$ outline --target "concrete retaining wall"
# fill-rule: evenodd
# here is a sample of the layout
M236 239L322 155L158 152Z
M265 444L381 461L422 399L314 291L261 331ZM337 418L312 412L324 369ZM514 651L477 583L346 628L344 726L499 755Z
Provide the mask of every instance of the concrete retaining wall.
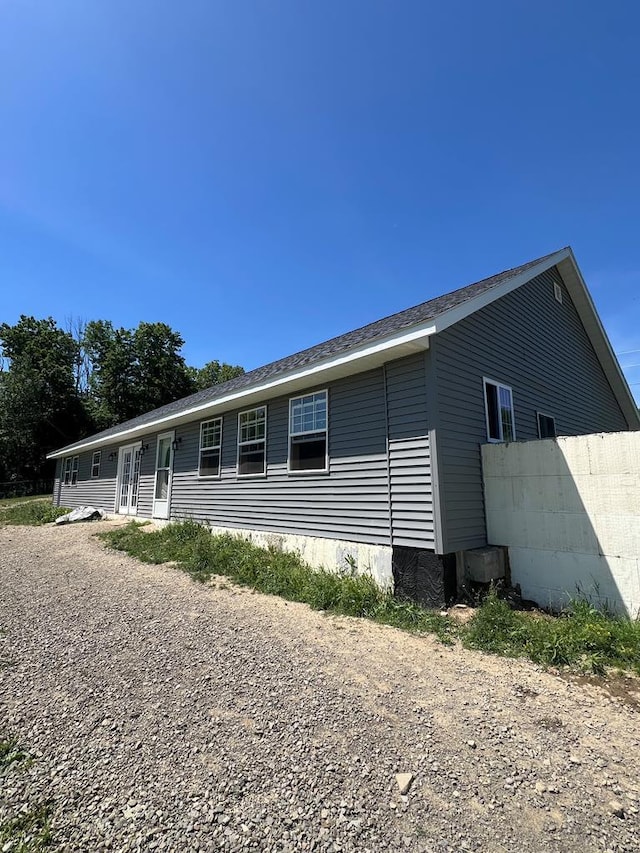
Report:
M482 449L487 535L491 544L508 546L512 581L521 585L523 595L544 606L561 607L578 594L587 596L594 602L634 616L640 614L640 432L622 432L506 444L485 445Z

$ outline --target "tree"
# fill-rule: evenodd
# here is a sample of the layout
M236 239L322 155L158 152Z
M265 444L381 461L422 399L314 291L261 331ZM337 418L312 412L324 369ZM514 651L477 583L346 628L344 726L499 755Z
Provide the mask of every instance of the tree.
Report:
M238 365L234 366L226 363L220 363L217 359L206 363L202 368L189 368L198 390L203 390L212 386L226 382L245 373L244 368Z
M2 380L0 384L0 448L6 476L16 476L36 479L47 474L52 466L46 464L46 453L58 446L75 441L87 428L86 415L76 392L74 369L77 359L77 344L71 335L58 327L52 318L37 320L33 317L22 315L14 326L5 323L0 326L0 344L2 356Z
M115 329L109 320L88 322L85 332L84 344L91 366L88 385L89 406L98 428L104 428L132 418L196 391L196 384L180 352L185 340L166 324L141 322L135 330Z

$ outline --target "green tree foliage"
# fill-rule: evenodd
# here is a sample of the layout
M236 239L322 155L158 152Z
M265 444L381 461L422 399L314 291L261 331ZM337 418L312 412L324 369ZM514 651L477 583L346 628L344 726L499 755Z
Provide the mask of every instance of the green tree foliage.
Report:
M226 382L241 375L245 372L243 367L219 362L217 359L206 363L202 368L188 368L198 390L203 390L212 386Z
M78 345L71 335L58 327L52 318L38 320L33 317L22 315L15 326L0 324L0 342L3 369L0 380L0 456L4 468L3 479L10 477L37 478L46 474L45 454L54 448L73 441L87 428L87 418L75 384L75 370L78 354Z
M51 466L44 461L47 453L95 431L117 424L216 383L225 381L244 372L242 368L212 361L200 369L188 367L181 353L184 339L166 324L142 322L134 329L115 328L108 320L69 321L67 330L58 327L54 320L22 316L15 326L0 324L0 482L13 477L37 479L51 474Z
M88 383L88 404L97 426L104 428L129 419L187 395L196 390L196 384L180 352L185 340L166 324L141 322L134 330L115 329L110 321L90 321L85 328L84 345L91 366Z

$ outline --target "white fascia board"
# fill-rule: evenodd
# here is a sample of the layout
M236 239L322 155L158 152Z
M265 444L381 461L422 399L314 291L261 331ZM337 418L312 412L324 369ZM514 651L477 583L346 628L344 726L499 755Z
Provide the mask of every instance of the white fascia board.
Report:
M573 301L584 327L597 355L606 377L631 429L640 429L640 415L633 395L609 340L572 250L568 249L565 263L559 264L559 271Z
M554 266L569 256L570 249L563 249L550 256L543 261L500 284L490 288L483 293L437 316L434 321L436 332L440 332L457 323L500 298L515 290L532 279Z
M272 392L280 390L285 391L288 386L303 387L322 381L325 376L337 378L378 366L391 357L398 357L420 349L428 349L428 339L435 331L434 321L430 320L375 342L362 345L337 356L315 363L304 368L276 376L261 383L240 389L223 397L188 408L101 438L90 439L71 448L57 450L47 455L47 459L55 459L92 448L120 444L125 440L141 436L159 429L191 421L199 417L230 408L234 403L240 403L248 397L263 399L268 396L274 396Z

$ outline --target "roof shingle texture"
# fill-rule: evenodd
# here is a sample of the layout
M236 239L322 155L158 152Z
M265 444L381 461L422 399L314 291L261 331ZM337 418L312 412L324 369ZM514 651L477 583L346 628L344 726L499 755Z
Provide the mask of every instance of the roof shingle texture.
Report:
M422 303L263 366L248 372L227 382L216 385L175 401L91 436L92 440L104 439L157 420L216 400L236 391L256 385L275 376L308 366L367 343L371 343L437 317L443 313L515 277L550 258L550 254ZM87 438L63 448L70 451L86 442Z

